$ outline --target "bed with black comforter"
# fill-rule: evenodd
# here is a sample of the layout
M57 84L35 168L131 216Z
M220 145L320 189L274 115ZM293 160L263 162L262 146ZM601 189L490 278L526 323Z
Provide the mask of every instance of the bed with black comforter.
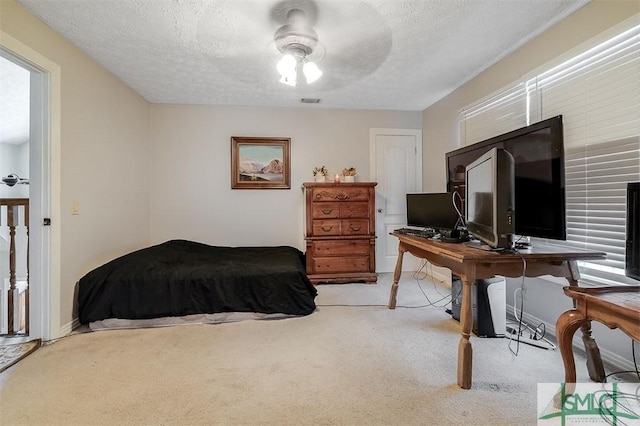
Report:
M80 279L78 285L78 298L79 320L83 324L109 319L143 320L156 318L237 312L242 313L281 314L298 316L311 314L315 309L316 290L307 277L305 270L304 254L296 248L286 246L270 247L221 247L183 240L173 240L124 255L93 270Z

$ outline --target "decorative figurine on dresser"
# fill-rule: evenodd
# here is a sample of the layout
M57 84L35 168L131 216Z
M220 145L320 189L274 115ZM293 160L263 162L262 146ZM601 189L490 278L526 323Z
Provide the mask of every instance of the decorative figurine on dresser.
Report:
M308 182L303 184L305 195L305 219L306 265L307 275L313 284L324 283L344 283L359 282L374 283L378 280L375 268L375 189L377 182L338 183L328 183Z

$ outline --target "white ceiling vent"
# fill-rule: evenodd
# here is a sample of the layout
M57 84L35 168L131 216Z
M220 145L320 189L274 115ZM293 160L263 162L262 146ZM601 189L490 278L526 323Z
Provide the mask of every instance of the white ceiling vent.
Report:
M312 104L316 104L320 103L320 99L318 98L301 98L300 101L302 103Z

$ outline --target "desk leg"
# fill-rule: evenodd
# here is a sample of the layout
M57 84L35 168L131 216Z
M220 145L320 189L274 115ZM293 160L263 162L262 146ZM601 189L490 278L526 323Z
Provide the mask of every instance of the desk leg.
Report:
M401 246L403 245L399 243L398 256L394 272L394 280L391 288L388 306L389 309L395 309L396 305L396 299L400 276L401 276L403 259L404 252L407 251Z
M457 384L464 389L470 389L472 382L472 361L473 355L472 346L470 340L470 336L472 325L471 286L473 285L473 281L462 279L463 287L461 314L461 337L458 349L458 359Z
M585 324L586 318L577 311L572 309L564 312L559 317L556 323L556 331L557 339L563 362L565 371L564 383L576 383L576 375L575 362L572 345L573 337L578 328Z
M572 345L573 337L578 328L585 324L586 318L578 311L574 309L563 312L559 317L556 323L556 333L558 344L560 350L565 372L564 384L562 389L554 397L554 407L560 409L563 407L566 397L573 394L575 390L576 375L575 362Z
M591 337L591 321L585 321L583 325L580 327L582 332L582 339L584 344L587 357L587 368L591 379L596 382L601 382L605 379L605 374L600 352L596 341Z
M582 333L582 338L586 353L587 359L587 368L591 379L596 382L603 382L605 375L603 364L597 343L592 337L591 328L591 321L586 321L580 326ZM577 266L574 262L570 262L569 265L573 278L568 278L570 286L578 287L578 282L579 274ZM573 298L573 305L576 309L576 300Z

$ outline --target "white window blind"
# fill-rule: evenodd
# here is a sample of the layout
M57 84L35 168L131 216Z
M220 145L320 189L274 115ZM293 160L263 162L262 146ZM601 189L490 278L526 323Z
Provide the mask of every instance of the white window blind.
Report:
M583 279L607 284L638 283L624 276L626 213L626 182L640 181L640 26L636 17L627 22L619 32L598 44L587 46L573 57L553 66L549 65L525 82L527 123L558 115L563 115L565 155L567 222L567 241L548 241L607 253L607 260L581 263ZM470 143L468 135L482 135L477 141L503 133L503 122L498 120L491 130L469 119L467 109L459 114L465 129L463 142ZM483 118L515 116L522 114L521 104L495 103L500 107L492 112L481 110ZM512 93L523 87L523 83L517 83L509 90L504 91L504 97L512 98ZM503 94L497 94L493 99L501 99Z
M637 137L586 145L579 147L570 147L565 150L566 195L567 205L567 242L562 242L569 246L607 252L606 260L585 262L581 265L584 278L599 281L628 282L624 276L626 225L626 182L640 181L640 144Z
M469 145L522 127L527 124L527 95L524 83L521 83L486 99L459 112L460 134L462 145Z
M631 29L544 73L533 79L536 83L538 100L543 118L563 114L565 148L580 146L616 140L638 135L640 127L640 25Z

